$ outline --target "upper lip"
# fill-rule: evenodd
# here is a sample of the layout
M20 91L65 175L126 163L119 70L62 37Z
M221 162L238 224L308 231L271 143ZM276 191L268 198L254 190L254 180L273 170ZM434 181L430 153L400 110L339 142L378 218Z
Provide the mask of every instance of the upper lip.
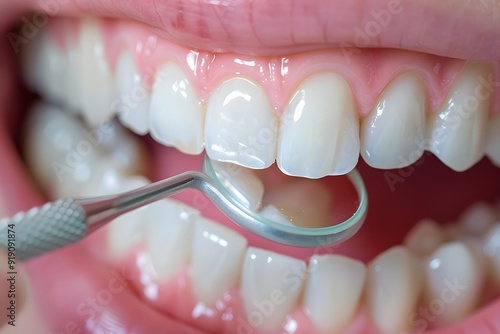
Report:
M462 59L500 60L500 4L496 1L474 1L452 0L445 1L425 0L279 0L150 0L112 1L90 0L57 0L59 11L54 15L92 15L135 20L148 24L161 36L189 47L218 52L233 52L258 56L282 55L324 48L347 47L397 48ZM32 0L39 8L43 2ZM359 37L361 33L365 33L366 38ZM390 15L384 17L381 11ZM380 13L378 20L374 13Z

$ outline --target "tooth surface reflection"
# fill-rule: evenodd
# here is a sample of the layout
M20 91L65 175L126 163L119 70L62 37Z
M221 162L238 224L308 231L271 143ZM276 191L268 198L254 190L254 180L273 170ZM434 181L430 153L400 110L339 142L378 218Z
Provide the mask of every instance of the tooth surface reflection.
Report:
M207 153L211 159L238 164L250 168L261 169L269 167L275 160L276 138L278 120L272 108L264 91L258 85L247 79L237 77L228 80L219 85L211 95L208 102L205 126L205 141Z
M216 300L221 297L224 292L235 286L238 280L247 243L246 239L234 231L217 223L201 217L196 223L195 228L193 244L192 275L191 275L193 290L197 300L211 306L215 304Z
M387 87L370 115L363 120L361 128L361 154L364 160L372 167L388 169L405 167L415 162L422 156L424 149L426 100L425 91L419 79L414 75L407 74L398 78Z
M249 247L246 253L242 272L241 291L243 300L243 304L246 312L246 322L253 330L277 330L284 321L286 316L293 310L297 303L303 284L306 273L306 266L304 262L290 257L265 250L252 247Z
M346 81L338 75L329 73L315 75L302 82L286 108L281 118L278 144L277 161L279 168L286 174L311 178L319 178L329 175L335 175L346 174L354 168L358 160L359 152L359 122L354 106L351 90Z

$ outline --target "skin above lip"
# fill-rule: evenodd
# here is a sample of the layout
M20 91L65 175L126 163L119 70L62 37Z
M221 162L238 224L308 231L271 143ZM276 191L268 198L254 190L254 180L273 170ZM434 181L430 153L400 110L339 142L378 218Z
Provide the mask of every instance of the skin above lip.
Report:
M393 48L404 49L462 59L493 60L500 59L500 2L493 0L474 1L454 0L445 1L425 0L291 0L195 0L191 1L173 0L134 0L130 1L74 0L27 0L18 6L28 6L53 16L58 15L75 16L90 15L137 20L155 28L160 35L173 41L190 47L222 52L233 52L254 55L280 55L324 48L348 47Z

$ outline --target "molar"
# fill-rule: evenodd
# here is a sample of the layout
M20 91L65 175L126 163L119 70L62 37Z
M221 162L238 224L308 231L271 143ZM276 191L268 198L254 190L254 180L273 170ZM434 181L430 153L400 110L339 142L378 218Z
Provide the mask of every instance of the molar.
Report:
M369 116L362 121L361 132L361 154L367 164L373 167L387 169L405 167L415 162L422 156L424 149L423 145L425 138L425 125L426 97L424 88L415 75L407 74L398 78L387 87Z
M277 161L279 167L285 174L310 178L319 178L329 175L346 174L354 168L358 160L359 154L359 122L357 117L350 87L344 79L334 73L325 73L312 76L301 83L285 110L281 119L278 144Z
M226 162L230 162L250 168L259 169L267 168L275 161L276 139L278 121L265 93L258 85L247 79L239 77L235 77L220 84L208 99L205 127L205 141L207 154L212 159Z
M493 94L487 86L486 78L492 75L489 64L474 62L467 65L459 77L440 110L428 120L428 134L430 149L441 161L451 168L457 171L465 171L482 158L485 152L486 141L487 119Z
M117 98L113 101L121 123L136 133L142 135L146 134L149 129L149 112L151 96L149 92L144 86L142 82L142 77L138 69L132 56L128 50L124 50L120 55L117 62L115 75L116 79L115 84Z
M191 154L200 154L203 150L203 127L205 115L200 100L191 84L182 69L174 63L166 62L159 67L156 73L154 86L151 98L150 115L150 124L149 124L151 136L164 145L175 147L184 153Z

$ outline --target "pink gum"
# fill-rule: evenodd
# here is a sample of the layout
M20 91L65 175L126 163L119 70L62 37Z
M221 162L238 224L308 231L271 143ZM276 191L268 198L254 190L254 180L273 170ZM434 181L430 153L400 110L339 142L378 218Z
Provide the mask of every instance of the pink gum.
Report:
M181 67L196 90L200 99L206 103L210 93L223 81L236 76L245 77L260 85L266 93L277 114L281 114L300 82L311 75L322 72L334 72L344 77L350 85L361 118L370 113L383 89L394 79L404 73L414 72L426 87L428 99L428 112L435 113L447 96L456 78L467 62L467 61L402 50L376 49L340 49L324 50L280 57L260 57L227 53L218 54L184 47L162 38L151 28L139 23L113 20L99 19L102 29L106 53L112 69L116 67L117 58L125 48L134 56L145 85L148 89L152 89L157 68L163 63L170 61ZM54 23L58 28L54 29L59 36L61 31L77 31L78 21L62 19ZM500 90L496 90L492 105L491 112L500 112ZM500 62L492 63L495 83L500 77Z

